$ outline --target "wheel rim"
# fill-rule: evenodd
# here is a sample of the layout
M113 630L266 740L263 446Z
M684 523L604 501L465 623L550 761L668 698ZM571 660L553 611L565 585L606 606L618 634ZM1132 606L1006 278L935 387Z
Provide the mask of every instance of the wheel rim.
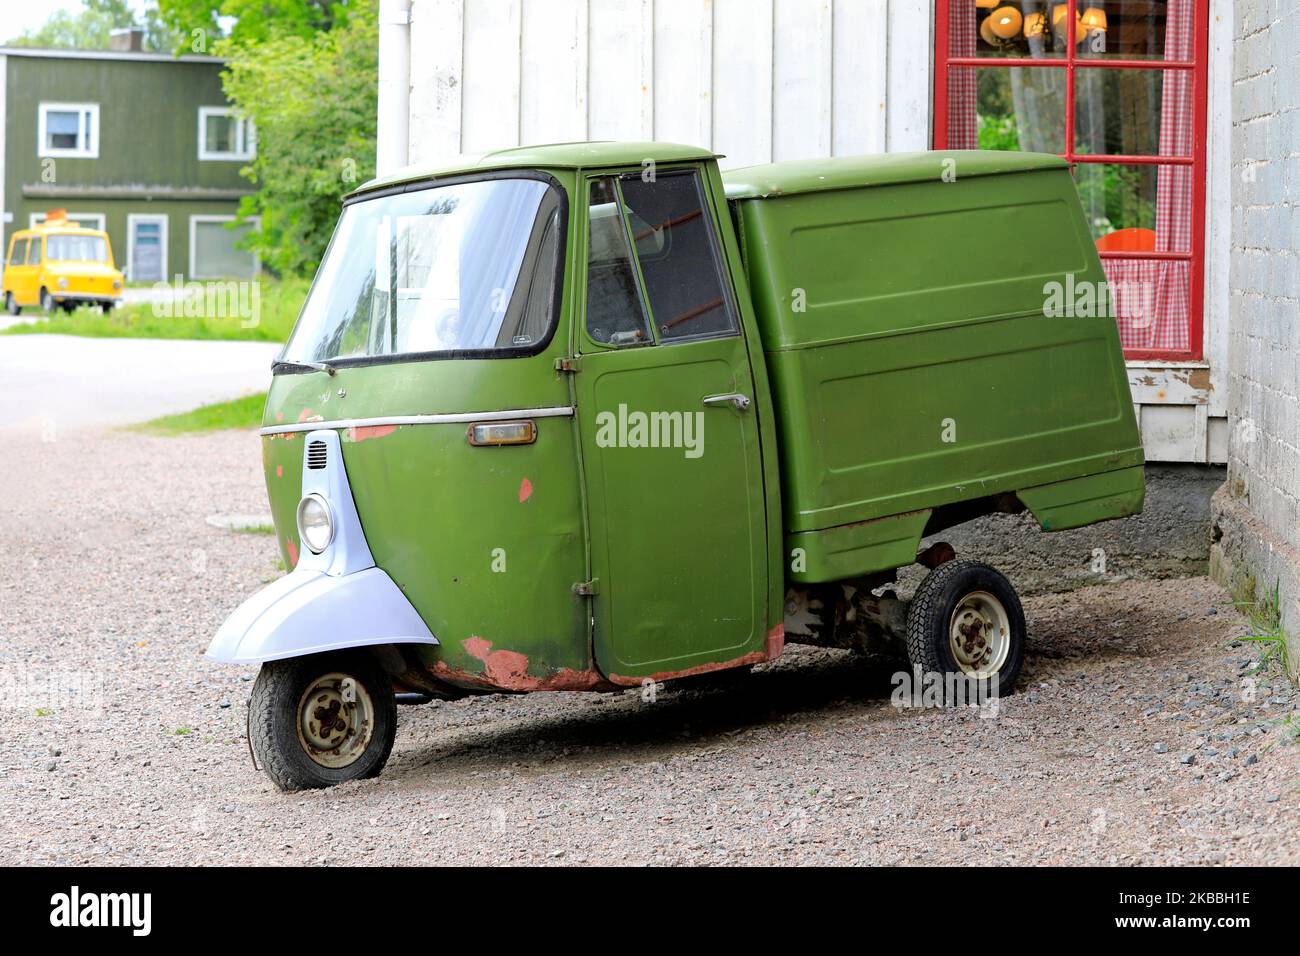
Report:
M982 591L973 591L964 596L954 608L949 625L949 646L955 661L963 673L979 678L994 677L1007 660L1011 643L1010 619L1002 602L992 594Z
M44 311L52 311L53 300L48 291L43 290L41 294L41 306Z
M375 710L370 694L363 684L353 676L335 671L316 678L302 695L298 704L297 736L304 751L318 765L331 769L343 769L358 760L367 748L373 735Z

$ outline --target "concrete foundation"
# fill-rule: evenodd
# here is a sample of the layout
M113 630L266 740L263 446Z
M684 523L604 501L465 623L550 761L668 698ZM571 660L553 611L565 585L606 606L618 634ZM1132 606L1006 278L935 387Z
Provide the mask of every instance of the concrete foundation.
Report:
M1044 532L1028 512L1018 515L993 514L942 532L924 541L923 547L941 540L952 544L959 556L985 561L1001 570L1023 594L1070 590L1081 586L1131 578L1162 578L1208 574L1210 558L1211 498L1224 481L1224 467L1187 464L1149 464L1146 468L1147 487L1144 511L1136 516L1063 532Z

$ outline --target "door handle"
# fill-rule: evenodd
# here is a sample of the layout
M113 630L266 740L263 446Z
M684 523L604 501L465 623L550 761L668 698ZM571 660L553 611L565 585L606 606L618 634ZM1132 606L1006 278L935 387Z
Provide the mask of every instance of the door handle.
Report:
M749 397L740 393L728 393L704 397L702 403L706 406L713 406L729 404L739 411L746 411L750 407L751 401Z

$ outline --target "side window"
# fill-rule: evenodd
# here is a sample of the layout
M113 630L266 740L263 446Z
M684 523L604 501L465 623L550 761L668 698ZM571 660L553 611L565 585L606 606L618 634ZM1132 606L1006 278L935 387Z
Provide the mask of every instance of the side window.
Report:
M40 237L34 237L29 240L26 263L30 265L39 264L41 260L41 247L42 241Z
M15 239L12 243L8 263L10 265L16 266L25 264L26 251L28 239L24 238L22 239Z
M694 171L661 172L653 182L631 177L622 181L622 191L635 232L639 262L651 312L661 341L721 336L739 332L724 285L720 256L715 242L698 177Z
M646 344L653 341L638 289L626 230L619 206L617 186L612 176L592 181L589 192L588 221L587 329L591 338L598 343L619 346Z
M496 340L496 348L529 348L544 338L551 327L551 318L555 303L556 279L559 267L560 203L557 192L548 191L538 210L523 258L523 265Z

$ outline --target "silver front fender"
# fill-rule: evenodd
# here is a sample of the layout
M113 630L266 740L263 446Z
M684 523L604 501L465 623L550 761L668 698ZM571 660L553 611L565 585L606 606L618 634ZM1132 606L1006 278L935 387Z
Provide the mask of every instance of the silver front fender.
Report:
M407 598L384 571L375 567L340 576L299 568L249 598L225 621L204 655L216 661L245 664L258 663L353 647L403 643L435 645L439 644Z

